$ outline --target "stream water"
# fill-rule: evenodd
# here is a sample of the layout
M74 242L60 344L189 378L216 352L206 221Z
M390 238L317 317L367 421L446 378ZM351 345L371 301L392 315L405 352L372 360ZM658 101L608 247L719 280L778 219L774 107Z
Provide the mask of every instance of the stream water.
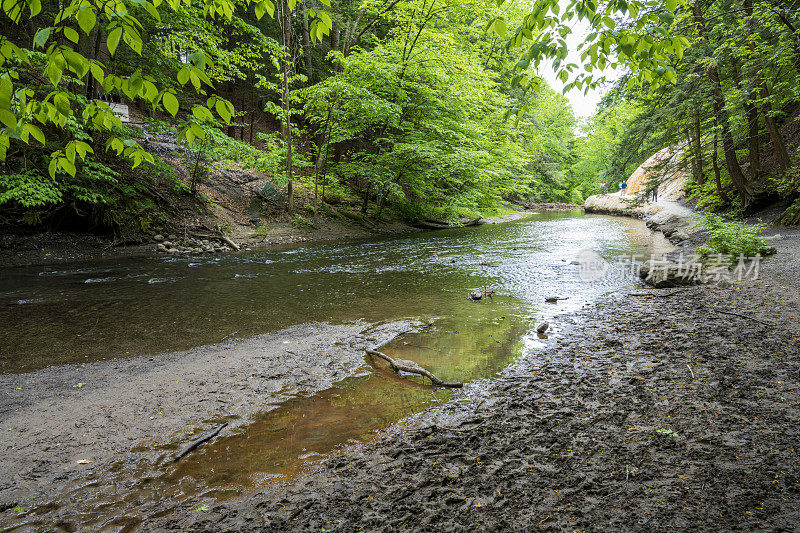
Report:
M359 319L374 322L410 317L434 319L434 327L398 338L384 349L393 356L416 361L444 379L465 381L491 377L536 342L530 331L534 322L580 307L601 295L639 282L632 274L617 273L592 282L581 281L575 261L583 250L592 250L612 263L623 256L661 254L670 246L636 219L584 215L580 211L540 213L515 222L350 242L323 243L293 248L205 257L121 259L99 263L6 270L0 282L0 373L21 373L52 365L145 355L216 343L230 336L245 337L311 321L341 322ZM290 399L181 461L178 467L125 487L153 509L166 499L193 500L236 494L286 476L344 444L365 441L402 418L448 398L449 392L402 381L392 374L365 366L363 371L319 393ZM483 288L497 292L494 298L478 303L467 300L470 289ZM102 512L86 511L81 524L102 524ZM549 296L569 297L555 305L543 302ZM94 494L90 508L108 499ZM68 496L80 500L80 490Z

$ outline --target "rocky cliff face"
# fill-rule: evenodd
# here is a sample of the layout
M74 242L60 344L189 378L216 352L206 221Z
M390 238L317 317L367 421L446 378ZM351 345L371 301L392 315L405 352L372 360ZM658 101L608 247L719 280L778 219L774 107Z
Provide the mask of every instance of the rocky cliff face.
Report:
M682 199L685 195L683 188L684 184L689 177L689 173L683 162L683 150L672 147L667 147L657 152L635 170L627 180L628 187L622 192L622 196L633 197L645 195L653 184L658 183L658 197L663 199L676 201Z

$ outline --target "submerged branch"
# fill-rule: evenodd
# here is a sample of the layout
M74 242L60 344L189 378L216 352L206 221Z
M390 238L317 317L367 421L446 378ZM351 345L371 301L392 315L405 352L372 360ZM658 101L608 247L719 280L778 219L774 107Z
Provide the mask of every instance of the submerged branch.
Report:
M400 371L420 375L428 378L436 386L448 388L459 388L463 387L463 383L459 382L445 382L439 379L427 370L421 367L416 362L399 359L394 359L381 352L373 350L365 350L368 355L379 357L389 362L393 370L399 373Z

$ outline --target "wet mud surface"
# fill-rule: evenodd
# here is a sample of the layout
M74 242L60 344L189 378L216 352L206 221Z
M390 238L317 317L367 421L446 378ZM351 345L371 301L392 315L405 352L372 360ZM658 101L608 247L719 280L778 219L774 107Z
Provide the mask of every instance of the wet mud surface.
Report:
M142 525L146 531L440 531L483 530L604 531L745 530L788 531L800 528L800 332L795 315L800 305L798 244L775 241L779 254L763 264L760 280L737 283L728 288L693 287L667 297L654 296L671 291L646 290L617 293L578 312L558 318L563 334L549 338L546 349L511 364L500 379L470 384L447 403L402 421L394 430L366 446L333 456L314 472L243 499L173 513ZM719 313L719 309L759 319L771 325Z
M59 517L82 517L71 528L108 520L98 506L116 504L141 481L161 474L180 448L227 420L226 435L247 424L253 412L267 411L287 400L330 388L333 383L351 375L364 365L363 349L382 345L402 332L426 326L418 321L393 321L385 324L353 323L338 325L320 323L306 324L255 337L150 357L53 367L22 375L0 375L0 431L4 449L0 462L0 528L28 524L46 528L61 522Z

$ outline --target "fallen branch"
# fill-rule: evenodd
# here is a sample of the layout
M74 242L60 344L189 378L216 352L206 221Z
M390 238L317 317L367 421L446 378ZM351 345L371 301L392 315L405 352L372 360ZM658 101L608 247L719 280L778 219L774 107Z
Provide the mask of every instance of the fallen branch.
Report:
M684 291L686 289L677 289L679 290L672 291L668 293L663 294L659 293L628 293L629 296L657 297L668 297L679 293Z
M727 315L734 316L751 320L768 326L774 326L774 324L749 316L731 312L726 311L716 308L711 308L716 312Z
M381 352L373 350L365 350L368 355L379 357L389 362L393 370L398 373L402 371L423 376L429 378L434 385L447 388L459 388L463 387L463 383L459 382L444 382L425 369L421 367L415 362L401 359L394 359Z
M225 428L228 424L227 422L222 424L214 431L208 434L193 441L182 450L179 454L175 456L173 462L176 462L204 443L212 439L219 434L221 430Z
M686 365L690 372L692 378L694 381L695 377L694 374L691 368L688 363Z

